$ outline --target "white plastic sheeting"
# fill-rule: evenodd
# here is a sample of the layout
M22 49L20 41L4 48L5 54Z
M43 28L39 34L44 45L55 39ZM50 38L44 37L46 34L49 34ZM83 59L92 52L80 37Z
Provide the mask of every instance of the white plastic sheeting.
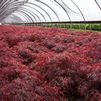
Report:
M26 4L27 0L0 0L0 22L4 19L6 18L16 10L21 6L24 5L25 2Z
M101 21L101 0L27 0L27 1L22 4L24 5L21 5L12 12L7 16L5 17L4 18L1 22L10 23L24 23L41 22L53 22L70 21ZM25 0L18 0L18 1L15 0L15 2L15 3L19 1L19 2L23 2ZM10 7L6 5L8 8ZM14 1L14 0L10 0L13 1ZM15 7L14 5L13 7ZM7 11L7 8L6 9ZM13 11L13 8L12 9Z

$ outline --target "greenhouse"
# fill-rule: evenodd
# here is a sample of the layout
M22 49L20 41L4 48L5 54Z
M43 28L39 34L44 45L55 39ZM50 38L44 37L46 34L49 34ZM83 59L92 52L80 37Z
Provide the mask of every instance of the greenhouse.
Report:
M1 0L0 3L0 101L101 101L101 0Z

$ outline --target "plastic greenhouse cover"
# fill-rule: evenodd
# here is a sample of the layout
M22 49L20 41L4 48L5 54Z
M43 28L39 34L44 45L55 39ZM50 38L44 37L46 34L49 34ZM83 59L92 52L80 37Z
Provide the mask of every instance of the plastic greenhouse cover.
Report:
M24 23L41 22L53 22L70 21L101 21L101 0L4 0L0 1L0 22L3 23Z

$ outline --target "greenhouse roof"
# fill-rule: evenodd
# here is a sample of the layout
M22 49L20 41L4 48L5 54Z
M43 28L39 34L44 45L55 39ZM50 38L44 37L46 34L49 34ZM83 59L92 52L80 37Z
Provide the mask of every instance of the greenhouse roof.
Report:
M27 23L44 22L60 22L71 21L69 22L76 21L101 21L101 0L1 0L0 3L0 22L3 23Z

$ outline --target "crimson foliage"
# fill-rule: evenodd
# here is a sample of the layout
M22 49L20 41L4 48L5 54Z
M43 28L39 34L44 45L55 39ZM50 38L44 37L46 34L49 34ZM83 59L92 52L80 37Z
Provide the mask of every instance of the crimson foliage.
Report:
M51 28L32 27L14 26L0 26L0 101L101 101L101 37L101 33L93 32L84 32L67 30L63 29Z

